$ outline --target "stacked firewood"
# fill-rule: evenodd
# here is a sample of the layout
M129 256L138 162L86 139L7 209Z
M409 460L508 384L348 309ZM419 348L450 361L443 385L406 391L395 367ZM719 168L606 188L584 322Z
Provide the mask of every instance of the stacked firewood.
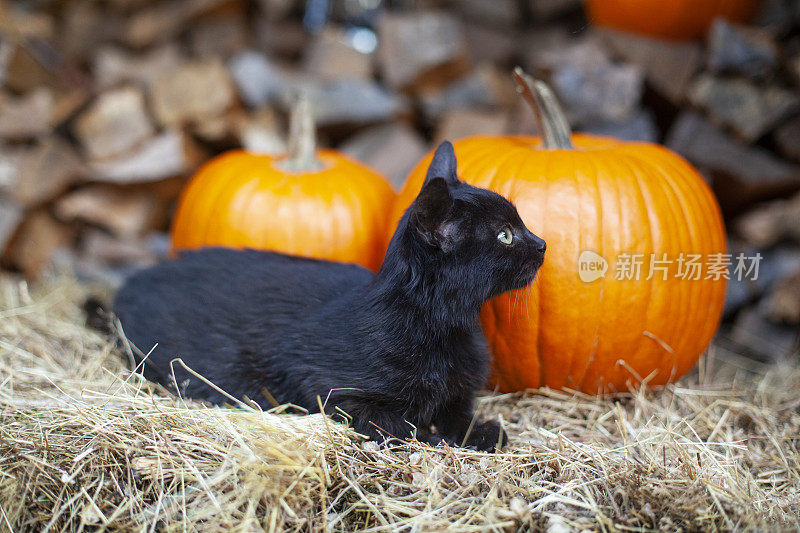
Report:
M756 23L747 27L717 19L704 42L669 42L591 27L585 20L580 0L423 0L418 2L257 0L32 0L0 3L0 246L3 267L34 278L51 267L68 267L88 278L117 282L129 271L164 257L169 245L166 231L178 193L195 168L214 154L238 147L270 153L285 151L286 108L299 89L310 95L322 144L333 146L379 169L398 187L413 164L439 140L475 134L534 133L534 121L514 90L509 70L518 64L552 85L577 130L666 144L692 161L706 177L720 200L730 232L731 250L763 255L758 280L731 280L726 310L733 342L755 347L764 356L790 350L800 318L800 25L800 4L789 0L766 0Z

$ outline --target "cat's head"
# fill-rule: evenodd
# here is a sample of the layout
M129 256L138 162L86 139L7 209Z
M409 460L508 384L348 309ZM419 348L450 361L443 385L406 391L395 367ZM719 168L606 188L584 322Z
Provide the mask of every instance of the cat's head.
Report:
M437 284L459 287L484 300L509 290L522 288L530 283L543 262L546 245L544 240L532 233L525 225L513 204L497 193L470 185L459 180L456 174L456 158L452 144L446 141L437 148L418 196L407 211L398 229L405 234L405 242L417 251L416 259L430 269L435 269Z

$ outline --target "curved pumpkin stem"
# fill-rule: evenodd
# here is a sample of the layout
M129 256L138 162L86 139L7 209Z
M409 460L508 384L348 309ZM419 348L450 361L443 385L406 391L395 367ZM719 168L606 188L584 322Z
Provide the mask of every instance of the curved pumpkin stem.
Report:
M281 166L284 170L301 171L320 169L324 166L316 157L316 133L308 97L304 92L299 92L293 101L290 116L288 147L288 156L281 162Z
M571 129L558 102L549 86L542 81L534 79L523 71L520 67L515 67L513 77L517 84L517 90L529 104L535 114L542 137L544 148L549 150L558 149L574 149L571 140Z

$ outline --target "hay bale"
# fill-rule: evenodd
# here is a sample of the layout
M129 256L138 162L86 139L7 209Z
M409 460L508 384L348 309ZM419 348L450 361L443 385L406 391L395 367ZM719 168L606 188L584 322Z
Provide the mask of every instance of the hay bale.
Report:
M61 280L36 287L30 295L27 286L0 277L0 518L11 530L96 528L181 530L203 528L351 530L357 528L438 530L448 526L457 530L534 528L561 531L629 528L716 529L800 526L800 414L796 395L800 382L798 366L756 367L720 350L704 360L701 371L663 390L600 398L543 390L522 394L481 397L481 413L501 417L512 438L510 447L497 455L412 444L387 448L362 440L347 428L318 415L300 416L246 408L216 408L177 398L125 370L125 356L98 334L84 328L80 306L86 290L73 281Z

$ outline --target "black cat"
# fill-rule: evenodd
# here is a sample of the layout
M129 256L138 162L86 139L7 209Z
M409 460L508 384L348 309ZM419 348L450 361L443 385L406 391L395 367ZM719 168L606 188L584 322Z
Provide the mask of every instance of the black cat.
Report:
M186 365L235 397L246 396L269 408L268 396L317 412L320 400L328 413L348 414L356 430L375 439L411 437L434 444L443 441L490 451L507 440L497 421L473 422L474 393L486 382L489 353L477 318L483 302L501 293L529 285L544 260L545 242L527 229L512 204L498 194L460 182L456 176L456 161L452 145L446 141L437 150L419 195L401 219L377 276L360 266L294 257L270 252L216 248L190 252L132 276L117 295L114 308L128 339L146 354L157 343L143 366L146 377L168 385L176 383L184 395L221 404L229 399L171 361L179 356Z

